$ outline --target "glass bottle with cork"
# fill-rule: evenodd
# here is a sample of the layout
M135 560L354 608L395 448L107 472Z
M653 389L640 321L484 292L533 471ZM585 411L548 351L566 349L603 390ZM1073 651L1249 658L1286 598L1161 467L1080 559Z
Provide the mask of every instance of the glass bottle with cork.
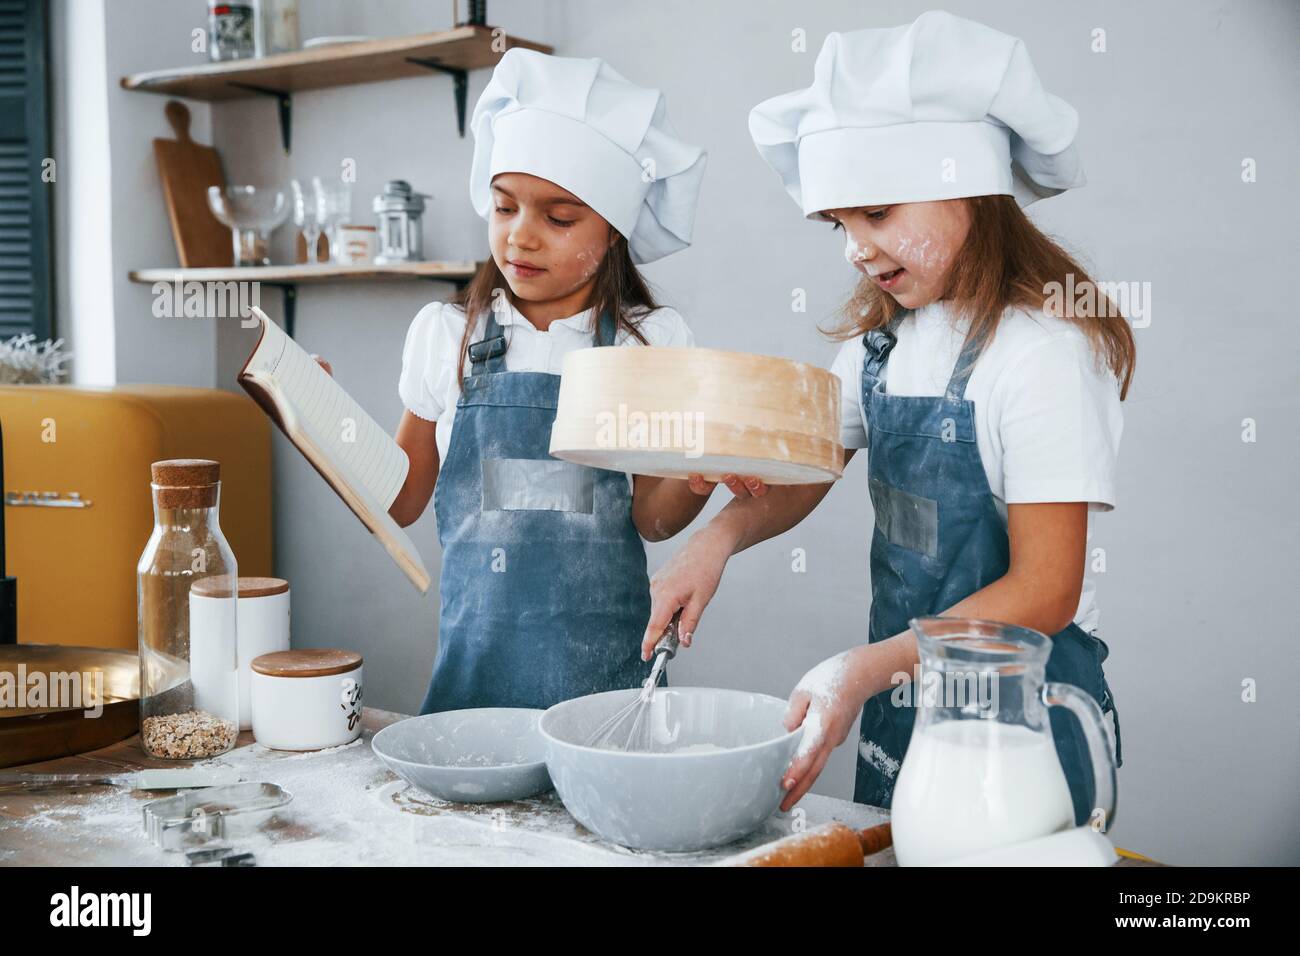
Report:
M237 569L235 557L221 531L218 519L220 483L218 461L199 459L176 459L151 464L154 528L137 566L141 736L144 749L151 756L170 759L198 759L226 752L234 746L238 731L238 658L236 629Z

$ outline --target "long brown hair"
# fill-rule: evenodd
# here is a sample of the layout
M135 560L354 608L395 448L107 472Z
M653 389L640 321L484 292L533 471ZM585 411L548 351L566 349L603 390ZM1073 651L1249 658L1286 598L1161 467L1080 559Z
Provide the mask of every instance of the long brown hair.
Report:
M1120 399L1125 398L1135 369L1136 343L1127 319L1080 266L1059 244L1041 232L1025 215L1012 196L998 195L965 198L971 217L969 231L949 273L944 297L956 315L971 320L967 339L993 335L1004 310L1010 306L1041 310L1048 303L1053 283L1068 289L1067 277L1072 276L1074 291L1086 290L1095 296L1095 315L1075 314L1074 299L1064 295L1059 317L1078 326L1086 335L1094 352L1120 383ZM865 277L841 311L843 322L837 327L823 331L836 340L845 340L887 325L902 309L889 294Z
M613 231L613 240L594 277L586 307L592 310L592 332L596 334L600 316L607 311L615 319L615 334L624 329L641 344L648 344L638 325L644 316L660 307L648 284L632 261L626 237ZM452 299L453 304L462 307L467 319L459 350L457 381L463 383L467 353L476 331L477 319L493 307L494 297L498 290L515 306L519 302L491 255L479 268L472 281ZM601 342L612 346L615 342Z

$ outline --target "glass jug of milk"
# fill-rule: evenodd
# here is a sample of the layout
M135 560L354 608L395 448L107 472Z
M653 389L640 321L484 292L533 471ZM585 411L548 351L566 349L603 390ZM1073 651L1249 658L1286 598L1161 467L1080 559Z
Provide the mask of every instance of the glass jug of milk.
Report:
M1028 840L1075 826L1073 804L1051 731L1047 708L1061 705L1075 714L1083 729L1092 761L1096 798L1090 824L1103 833L1113 819L1116 795L1116 769L1098 704L1079 687L1044 680L1052 639L1028 628L963 618L929 617L910 621L919 648L920 670L912 688L917 719L896 781L891 818L894 849L899 865L924 865Z

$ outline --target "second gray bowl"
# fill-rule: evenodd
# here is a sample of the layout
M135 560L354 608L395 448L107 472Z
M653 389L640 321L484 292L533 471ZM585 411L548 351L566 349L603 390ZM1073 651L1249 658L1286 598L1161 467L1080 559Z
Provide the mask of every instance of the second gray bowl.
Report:
M572 817L608 841L637 849L688 851L726 844L755 830L776 810L784 794L779 782L793 756L804 728L787 731L782 723L788 701L766 695L734 690L691 687L657 688L648 716L656 752L626 752L588 747L585 743L594 729L638 695L636 690L613 691L562 702L546 710L539 727L545 742L548 767L557 791Z
M482 708L437 713L410 718L381 729L372 739L372 750L393 771L412 784L438 798L452 802L487 803L524 799L552 788L544 758L544 744L538 730L541 710L512 708Z

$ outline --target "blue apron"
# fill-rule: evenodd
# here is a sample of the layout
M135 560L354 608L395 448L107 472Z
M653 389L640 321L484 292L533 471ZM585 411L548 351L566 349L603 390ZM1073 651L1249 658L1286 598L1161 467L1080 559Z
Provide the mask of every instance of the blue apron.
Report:
M638 686L647 678L652 664L640 660L640 644L651 609L645 550L631 517L631 495L626 474L557 460L548 453L560 382L558 374L505 370L506 341L495 316L489 313L485 339L470 346L471 372L464 380L448 451L435 488L434 503L442 554L439 650L420 714L477 707L545 708L576 696ZM614 323L607 314L601 319L597 341L614 343Z
M1009 540L1005 523L998 512L976 444L974 403L963 396L983 342L969 340L961 351L943 397L889 395L880 377L896 340L895 330L908 312L895 317L886 329L872 330L863 337L867 352L862 375L862 406L868 428L869 484L875 516L870 562L872 593L869 640L878 643L906 630L914 617L939 614L1002 576L1009 570ZM889 809L897 773L911 737L916 712L909 706L894 706L889 690L868 699L862 716L854 800ZM1093 696L1105 713L1114 712L1117 765L1121 762L1118 714L1102 669L1109 647L1073 623L1053 637L1045 679L1073 684ZM1074 804L1076 824L1087 822L1095 786L1085 738L1075 716L1060 708L1048 710L1053 734Z

